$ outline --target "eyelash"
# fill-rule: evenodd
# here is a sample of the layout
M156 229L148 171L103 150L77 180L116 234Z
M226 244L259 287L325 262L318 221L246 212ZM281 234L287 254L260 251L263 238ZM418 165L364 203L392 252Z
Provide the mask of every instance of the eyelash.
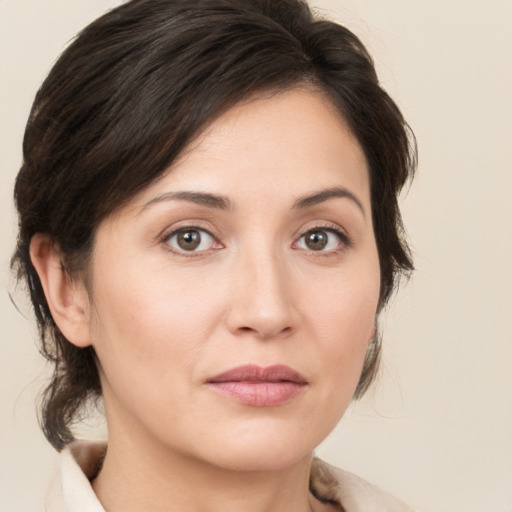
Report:
M309 233L317 231L322 231L335 234L339 238L340 242L339 247L328 251L316 251L312 249L301 249L317 256L326 257L333 256L345 251L353 246L353 241L349 236L336 225L332 224L319 224L302 231L298 238L293 242L292 246L296 245L304 237ZM204 250L195 252L195 251L178 250L170 246L169 242L173 237L181 232L194 231L199 231L208 234L215 242L223 247L216 236L209 230L202 226L198 225L185 225L174 229L161 237L161 243L165 250L186 258L192 258L201 256L212 251L209 249ZM212 250L217 250L220 248L216 248Z
M346 232L342 230L335 224L318 224L320 225L315 225L303 231L294 243L295 244L309 233L320 231L331 233L335 234L339 239L339 246L333 250L325 251L315 251L311 249L307 251L315 256L326 257L336 256L353 246L353 240Z
M161 242L165 250L182 257L188 258L192 258L200 256L205 254L211 252L209 249L197 252L193 251L179 250L171 247L169 242L173 237L181 232L193 231L197 231L207 233L217 244L222 245L218 240L218 237L212 234L211 231L202 226L198 225L185 225L174 229L170 232L166 234L161 238Z

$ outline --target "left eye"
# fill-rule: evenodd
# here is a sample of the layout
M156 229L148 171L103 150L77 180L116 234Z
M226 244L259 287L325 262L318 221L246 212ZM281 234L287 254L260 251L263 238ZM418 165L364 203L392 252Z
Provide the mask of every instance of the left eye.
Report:
M181 228L175 231L167 238L166 242L174 249L181 252L198 252L207 250L211 248L215 245L215 240L211 234L204 230L199 228L192 228Z
M329 251L338 248L342 242L340 235L332 230L324 229L313 229L308 231L301 236L296 244L296 248L319 252L322 251Z

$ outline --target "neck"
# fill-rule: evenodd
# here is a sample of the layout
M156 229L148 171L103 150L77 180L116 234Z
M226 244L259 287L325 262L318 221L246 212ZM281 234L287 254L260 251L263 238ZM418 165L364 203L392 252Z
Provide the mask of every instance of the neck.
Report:
M318 512L323 506L309 494L309 477L311 465L311 456L307 455L292 465L279 470L251 470L224 468L165 449L153 442L136 444L123 442L123 436L112 435L102 470L93 483L93 487L107 512L140 512L150 510L154 512L252 512Z

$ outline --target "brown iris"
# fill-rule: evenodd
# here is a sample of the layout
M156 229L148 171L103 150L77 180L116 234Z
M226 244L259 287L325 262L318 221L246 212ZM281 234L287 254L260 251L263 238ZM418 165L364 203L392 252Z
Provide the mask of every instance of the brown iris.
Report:
M328 234L324 231L314 230L316 231L311 231L305 234L305 244L308 249L315 251L319 251L325 248L328 242Z
M180 248L186 251L191 251L196 249L200 245L201 241L201 233L197 230L192 230L188 229L180 232L177 235L177 243Z

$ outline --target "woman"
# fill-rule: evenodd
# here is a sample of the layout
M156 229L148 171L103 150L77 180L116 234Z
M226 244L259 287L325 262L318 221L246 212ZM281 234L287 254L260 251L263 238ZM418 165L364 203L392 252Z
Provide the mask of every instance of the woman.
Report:
M396 197L415 167L406 124L395 104L379 86L370 56L355 36L342 26L314 18L306 4L295 0L215 0L205 1L132 0L89 25L63 54L38 92L25 133L23 166L17 178L15 196L20 218L20 235L13 263L28 283L46 356L54 363L54 373L42 405L42 427L49 441L62 452L60 472L48 494L46 511L230 510L358 511L411 509L366 482L311 458L314 449L336 425L353 397L362 396L377 371L380 347L375 318L387 301L400 274L413 268L402 232ZM88 403L102 398L109 432L107 445L75 442L71 428Z

